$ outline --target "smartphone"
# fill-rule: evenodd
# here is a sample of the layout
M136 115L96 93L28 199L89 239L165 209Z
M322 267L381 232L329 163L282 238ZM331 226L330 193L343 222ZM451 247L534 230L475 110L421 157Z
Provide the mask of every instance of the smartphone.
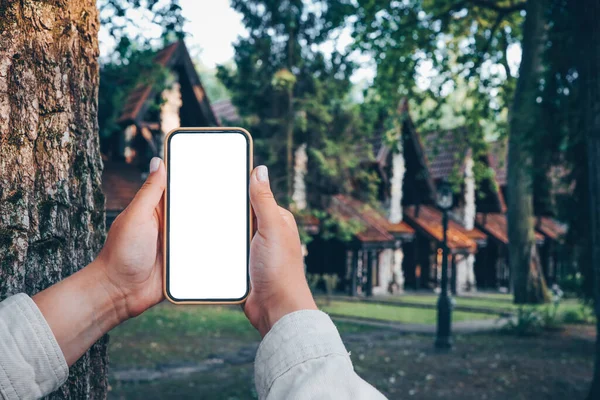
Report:
M236 304L244 302L250 290L249 271L249 250L252 231L251 207L249 200L249 179L252 166L252 138L246 130L239 128L180 128L170 132L165 139L165 161L167 168L167 181L165 201L164 272L164 290L166 298L175 304Z

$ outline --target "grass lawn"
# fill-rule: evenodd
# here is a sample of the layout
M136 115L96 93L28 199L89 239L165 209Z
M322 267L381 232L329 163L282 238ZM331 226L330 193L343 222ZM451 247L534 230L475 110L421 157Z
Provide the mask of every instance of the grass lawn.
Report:
M425 324L434 324L436 321L436 309L430 309L399 307L390 305L372 304L361 302L334 301L329 305L321 305L321 309L328 313L340 315L367 318L406 323ZM455 311L453 314L453 321L459 321L496 318L495 315L490 314Z
M481 295L481 297L453 297L457 307L461 306L475 308L483 308L501 311L505 310L510 311L515 311L520 307L512 303L512 295L508 294L491 293L489 294ZM437 304L438 295L434 294L423 294L419 295L409 294L394 296L387 296L375 297L378 299L402 303L402 302L432 305L433 306ZM559 308L559 314L563 315L569 313L582 314L582 304L576 299L567 299L561 301ZM548 307L546 306L534 306L537 307Z
M567 331L548 333L536 337L522 338L496 334L456 336L454 351L447 353L436 353L433 349L431 336L407 335L394 331L338 323L357 372L391 399L414 397L422 399L457 398L472 400L485 398L489 400L542 398L557 399L583 398L588 388L594 353L594 326L570 326ZM151 381L117 381L113 375L121 369L146 367L152 371L200 362L205 359L238 352L245 348L255 349L260 339L238 307L208 306L175 306L163 303L139 317L129 321L111 332L109 347L110 367L110 386L109 399L220 399L227 400L256 398L253 380L252 355L240 363L228 362L202 372L179 374ZM367 308L355 303L336 302L331 307L364 312L368 317L401 315L408 317L410 322L431 320L429 310L383 306L371 305Z
M110 341L111 353L110 360L113 368L140 367L153 367L163 364L192 362L212 356L237 350L240 346L260 340L260 335L248 321L239 306L176 306L167 302L163 302L136 318L128 321L112 331ZM366 332L375 328L347 323L336 323L341 334Z

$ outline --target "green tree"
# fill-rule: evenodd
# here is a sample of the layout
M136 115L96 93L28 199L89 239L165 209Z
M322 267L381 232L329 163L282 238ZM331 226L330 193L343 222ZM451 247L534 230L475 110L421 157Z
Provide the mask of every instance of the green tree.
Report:
M377 75L373 86L388 109L394 109L402 97L407 97L417 106L428 105L416 115L433 120L440 120L455 98L455 90L464 92L462 106L455 113L467 128L469 145L474 148L475 160L485 149L485 137L495 130L500 138L510 137L509 180L508 184L510 256L511 269L515 278L515 303L540 302L547 300L545 284L533 240L533 191L532 178L537 173L532 166L534 142L528 135L533 124L537 123L536 94L530 88L536 89L536 76L540 65L539 42L543 33L535 27L543 26L541 6L538 1L490 0L466 0L450 2L438 0L380 1L370 0L338 0L331 7L348 16L358 48L373 55L377 65ZM522 44L524 65L520 67L518 83L510 64L511 47ZM476 168L476 178L480 180L488 176L484 168ZM516 102L527 107L517 108L512 105ZM427 74L430 79L423 81L422 74ZM525 12L526 6L533 12ZM523 75L532 80L526 82Z
M321 51L320 47L340 22L325 1L307 2L300 0L256 0L250 1L234 0L231 5L243 15L243 21L249 32L248 37L239 39L235 46L235 68L219 67L218 76L231 93L233 103L237 106L246 126L250 128L255 139L255 152L257 161L269 165L274 193L285 204L290 204L294 169L293 152L302 143L307 143L310 167L307 177L307 187L318 188L307 192L329 194L349 189L348 169L358 165L352 146L358 135L362 135L355 108L347 100L351 87L350 78L354 68L346 55L334 50L331 55ZM311 206L319 208L324 198L308 199Z

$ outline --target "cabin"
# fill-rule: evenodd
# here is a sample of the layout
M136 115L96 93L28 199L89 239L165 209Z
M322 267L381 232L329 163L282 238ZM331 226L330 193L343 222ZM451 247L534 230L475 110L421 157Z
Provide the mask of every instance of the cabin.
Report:
M506 216L507 176L507 141L497 141L489 144L489 149L484 161L494 172L493 178L483 184L484 195L483 206L478 210L476 218L476 226L490 236L490 241L487 250L483 255L481 262L476 264L475 271L479 286L488 289L499 289L503 291L510 291L512 281L508 259L508 233ZM556 282L559 275L561 250L563 246L563 239L566 232L566 226L549 215L548 210L543 210L538 207L535 211L535 238L542 265L542 269L547 282L551 284Z
M208 127L220 125L194 66L187 48L182 40L169 45L157 52L153 59L155 63L168 69L171 75L171 85L160 92L152 83L143 83L134 88L126 97L125 103L117 120L121 130L115 137L103 139L103 155L104 167L102 179L102 185L106 200L107 228L134 197L147 175L147 170L150 159L155 156L163 157L163 144L166 134L173 129L180 127ZM160 109L156 109L155 104L160 104Z
M466 141L461 139L465 132L460 130L428 133L422 135L417 132L408 114L408 107L405 102L406 121L403 130L403 147L407 163L404 190L404 212L406 220L418 233L415 243L414 270L410 269L405 272L408 286L412 284L415 289L434 289L438 287L441 277L443 235L442 224L442 213L435 204L436 188L442 181L451 181L452 175L461 182L460 189L454 196L453 207L449 212L448 237L450 283L452 292L456 294L475 290L476 284L474 273L475 254L487 245L487 236L474 226L475 195L474 190L473 162L470 150L465 145ZM412 183L419 179L427 183L419 186Z
M372 160L363 163L364 168L370 168L378 173L380 180L378 209L344 195L333 196L330 213L344 220L359 220L364 229L348 243L316 238L308 245L307 268L310 273L338 273L344 283L344 288L350 295L361 294L395 293L405 288L434 290L439 286L441 275L443 232L442 227L442 214L435 205L436 185L439 181L447 178L446 173L440 173L440 164L424 145L409 115L407 102L403 100L398 111L403 120L396 143L390 143L383 131L376 133L370 142L373 152ZM464 226L459 216L464 216L467 200L463 200L458 196L451 214L457 217L450 220L448 232L449 264L452 290L457 293L473 289L475 284L473 268L474 258L479 245L484 246L487 240L487 236L473 226ZM474 222L474 215L471 211L470 217ZM468 174L467 168L462 172Z

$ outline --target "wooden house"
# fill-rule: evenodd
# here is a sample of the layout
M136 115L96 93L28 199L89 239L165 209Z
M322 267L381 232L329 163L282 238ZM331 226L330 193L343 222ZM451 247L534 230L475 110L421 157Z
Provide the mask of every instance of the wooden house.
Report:
M475 269L479 287L493 289L501 288L509 291L511 287L511 275L508 260L508 235L505 198L507 194L507 149L506 142L497 142L489 143L489 150L485 162L494 170L494 177L484 185L483 207L477 209L476 226L490 236L490 242L486 251L481 258L481 262L476 264ZM566 227L548 214L547 210L535 209L536 215L534 223L536 242L546 281L551 284L556 282L560 265L560 254L563 238L566 232Z
M347 196L334 196L331 213L336 213L344 219L354 219L362 222L364 230L357 235L351 243L326 243L317 239L309 245L307 261L308 272L323 273L338 273L346 284L346 288L351 294L360 293L362 286L364 294L393 292L394 288L435 289L439 284L441 270L442 224L442 214L435 206L436 184L436 175L432 175L432 171L426 150L408 114L407 102L402 102L399 111L405 117L397 143L389 143L382 131L372 137L373 160L364 163L364 167L376 170L380 178L379 196L380 206L377 210ZM485 243L487 237L474 227L466 228L459 222L451 219L448 232L449 264L452 275L452 288L458 291L468 288L468 273L461 274L455 271L465 269L470 257L476 253L479 243ZM358 290L354 286L354 280L358 280ZM457 206L454 211L465 213Z
M117 121L122 128L121 133L104 144L104 154L103 189L106 199L107 227L114 219L129 203L145 179L150 159L155 156L162 157L164 136L171 130L178 127L203 127L218 126L219 122L213 111L209 100L183 41L178 41L167 46L155 54L154 62L168 69L172 78L171 86L159 92L152 83L143 83L134 88L127 96L124 106ZM152 106L161 102L160 111Z

